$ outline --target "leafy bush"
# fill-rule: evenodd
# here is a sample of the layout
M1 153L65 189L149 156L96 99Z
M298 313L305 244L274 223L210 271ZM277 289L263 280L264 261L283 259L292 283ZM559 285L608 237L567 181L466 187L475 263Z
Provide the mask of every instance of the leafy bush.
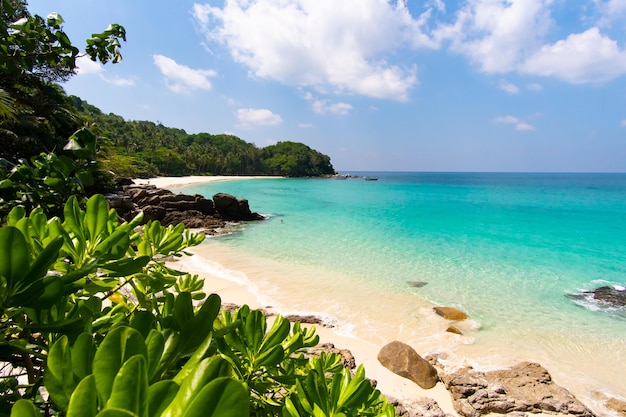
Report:
M169 269L164 261L168 256L182 256L186 248L200 243L204 236L192 233L181 226L165 228L157 222L150 222L139 232L135 230L142 216L120 224L113 210L109 210L103 196L97 194L88 200L83 211L74 196L69 199L63 210L63 219L47 216L40 207L28 214L22 207L15 207L6 218L6 225L0 228L0 299L0 361L8 364L1 384L0 415L19 417L46 415L87 416L306 416L392 416L393 409L365 378L362 367L353 376L341 366L341 358L333 353L309 360L303 353L318 342L314 329L306 329L277 315L270 326L264 313L244 306L232 313L220 311L220 296L202 294L203 283L200 277Z

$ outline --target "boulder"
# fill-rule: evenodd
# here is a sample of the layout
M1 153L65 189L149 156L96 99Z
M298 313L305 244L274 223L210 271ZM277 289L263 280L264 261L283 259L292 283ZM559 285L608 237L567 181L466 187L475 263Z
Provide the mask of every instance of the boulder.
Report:
M438 380L437 370L419 355L413 348L406 344L399 341L395 341L388 344L382 348L378 355L378 359L381 364L394 373L410 380L414 382L424 389L429 389L435 386Z
M468 318L468 315L464 312L452 307L434 307L434 311L445 319L451 320L458 321L464 320Z
M484 372L475 371L470 368L464 368L448 375L443 375L442 379L453 399L455 410L464 417L477 417L493 413L504 414L518 412L541 413L557 413L563 415L574 415L582 417L594 417L593 413L580 402L567 390L553 383L550 375L547 370L537 363L523 362L509 369Z
M420 288L426 286L428 283L424 281L408 281L407 284L411 287L416 288Z

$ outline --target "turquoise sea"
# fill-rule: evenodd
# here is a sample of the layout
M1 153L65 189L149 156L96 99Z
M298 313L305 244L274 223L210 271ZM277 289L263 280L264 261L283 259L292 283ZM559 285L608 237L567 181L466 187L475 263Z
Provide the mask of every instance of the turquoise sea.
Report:
M486 369L521 360L536 360L548 368L554 379L588 401L596 401L599 393L626 397L626 309L607 309L594 302L572 299L569 295L607 285L622 289L626 284L626 174L566 174L349 172L361 178L338 179L262 179L206 183L176 190L186 193L198 193L209 197L220 191L249 199L251 209L268 216L266 221L244 225L239 232L206 241L201 251L212 262L207 268L219 268L235 279L244 280L265 302L289 311L319 314L337 326L337 330L381 345L397 338L411 344L422 354L437 352L444 354L451 367L467 364ZM454 335L444 330L450 323L433 314L432 305L454 306L468 313L471 320L455 324L465 335ZM365 176L378 178L367 182Z

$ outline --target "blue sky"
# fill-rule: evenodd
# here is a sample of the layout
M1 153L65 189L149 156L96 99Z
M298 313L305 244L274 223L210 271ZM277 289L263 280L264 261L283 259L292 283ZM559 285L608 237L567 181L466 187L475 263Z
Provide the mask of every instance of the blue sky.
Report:
M286 140L300 141L330 156L336 170L610 172L626 172L626 0L399 0L234 0L205 2L148 0L29 0L29 11L43 16L56 11L65 19L64 29L79 48L91 33L103 31L110 22L125 26L128 39L122 46L123 63L102 66L83 58L79 63L79 73L63 87L104 111L115 113L129 120L149 120L192 132L231 133L260 147Z

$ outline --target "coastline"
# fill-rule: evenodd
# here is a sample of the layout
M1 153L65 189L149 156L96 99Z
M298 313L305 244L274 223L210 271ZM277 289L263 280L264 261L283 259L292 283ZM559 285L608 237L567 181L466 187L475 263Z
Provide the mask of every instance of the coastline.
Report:
M153 185L158 188L171 189L197 184L212 182L242 180L261 179L284 178L277 176L186 176L182 177L155 177L147 179L132 179L138 185Z
M378 387L385 395L401 400L415 399L424 397L434 399L444 411L450 415L459 416L454 410L451 395L440 381L434 389L424 390L408 380L391 373L378 362L377 355L382 347L376 340L364 340L356 336L346 336L334 329L316 326L316 330L322 342L331 342L338 348L351 350L358 364L365 366L367 376L378 382ZM254 308L263 308L273 313L283 313L295 307L288 305L289 300L281 299L281 304L284 300L286 304L276 309L267 307L267 303L263 303L264 299L272 298L271 281L270 287L252 288L249 281L244 280L237 282L233 280L233 272L237 274L239 270L238 266L225 262L218 266L224 268L234 268L235 271L225 270L224 274L219 273L213 274L213 268L209 268L210 273L201 264L206 261L213 262L210 251L194 250L195 256L190 258L184 257L172 266L189 272L196 273L205 278L205 289L207 293L216 293L220 295L224 303L247 304ZM161 188L174 188L206 182L262 178L269 177L225 177L182 177L174 178L162 177L157 179L143 180L136 181L136 183L148 183ZM262 269L264 264L257 267ZM587 406L591 405L585 400ZM246 254L240 254L243 258Z

